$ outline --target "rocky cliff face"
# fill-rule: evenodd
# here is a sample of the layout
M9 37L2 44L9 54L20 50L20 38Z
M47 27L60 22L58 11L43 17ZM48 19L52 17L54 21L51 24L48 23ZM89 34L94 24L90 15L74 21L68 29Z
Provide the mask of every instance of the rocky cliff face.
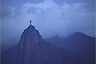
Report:
M17 58L17 64L28 64L29 62L30 60L31 62L31 57L35 56L33 54L34 51L33 50L38 43L39 45L39 43L44 41L38 31L39 30L36 30L34 26L30 25L27 29L26 28L22 34L21 38L18 45ZM32 51L33 51L33 52L32 53Z
M22 35L19 43L18 46L17 54L15 63L18 64L81 64L81 63L80 59L79 59L71 53L70 53L63 49L57 47L53 45L48 43L49 42L44 41L40 34L39 33L35 28L35 27L31 25L26 29L25 29Z

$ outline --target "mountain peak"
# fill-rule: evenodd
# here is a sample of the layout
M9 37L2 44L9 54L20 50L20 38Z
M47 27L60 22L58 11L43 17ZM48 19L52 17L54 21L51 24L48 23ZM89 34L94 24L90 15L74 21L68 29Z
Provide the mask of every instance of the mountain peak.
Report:
M22 45L27 45L27 44L31 46L33 46L42 41L43 41L43 39L41 35L40 36L38 29L37 31L33 25L31 25L27 27L27 30L26 28L22 34L19 44L20 44L20 47L22 47ZM22 44L22 42L23 42L23 43Z
M36 30L34 26L33 25L29 25L27 28L27 29L24 30L24 32L27 31L28 33L28 31L32 32L33 31L39 31L37 30Z
M39 34L38 30L36 30L34 26L30 24L30 26L28 26L28 28L24 30L24 32L22 34L21 38L19 42L16 59L16 64L78 64L79 60L79 59L72 54L68 52L67 51L57 47L49 43L44 40L43 39L41 35Z

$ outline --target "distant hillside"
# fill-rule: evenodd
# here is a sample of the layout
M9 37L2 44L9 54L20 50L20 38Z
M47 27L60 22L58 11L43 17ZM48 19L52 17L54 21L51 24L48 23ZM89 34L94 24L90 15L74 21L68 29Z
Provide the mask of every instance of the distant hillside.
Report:
M49 39L46 39L46 41L48 41L57 46L65 49L69 51L78 56L84 60L86 64L95 64L95 41L96 39L93 37L91 37L79 32L77 32L65 38L61 38L57 36L53 37Z
M12 47L8 49L4 52L1 54L1 64L12 64L13 63L16 56L17 50L17 46L19 45L16 45L12 46Z

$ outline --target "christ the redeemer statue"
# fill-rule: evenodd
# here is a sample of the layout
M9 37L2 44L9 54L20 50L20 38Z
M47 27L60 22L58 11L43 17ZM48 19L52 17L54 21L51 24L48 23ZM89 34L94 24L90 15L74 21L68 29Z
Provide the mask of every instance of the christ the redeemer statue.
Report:
M30 19L29 23L30 21L30 25L33 25L31 24L32 22Z

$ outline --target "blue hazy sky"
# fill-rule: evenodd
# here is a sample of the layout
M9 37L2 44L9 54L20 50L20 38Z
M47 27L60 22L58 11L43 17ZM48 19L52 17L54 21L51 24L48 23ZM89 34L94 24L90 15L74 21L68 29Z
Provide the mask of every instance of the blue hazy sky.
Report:
M38 29L40 33L44 38L49 38L58 35L60 37L65 37L75 32L82 32L90 36L95 36L95 0L1 0L1 17L2 25L1 23L2 38L2 42L4 42L6 38L6 41L12 40L14 40L10 42L14 42L15 39L19 39L21 35L21 34L25 28L29 25L29 22L27 21L31 20L33 21L33 25Z

